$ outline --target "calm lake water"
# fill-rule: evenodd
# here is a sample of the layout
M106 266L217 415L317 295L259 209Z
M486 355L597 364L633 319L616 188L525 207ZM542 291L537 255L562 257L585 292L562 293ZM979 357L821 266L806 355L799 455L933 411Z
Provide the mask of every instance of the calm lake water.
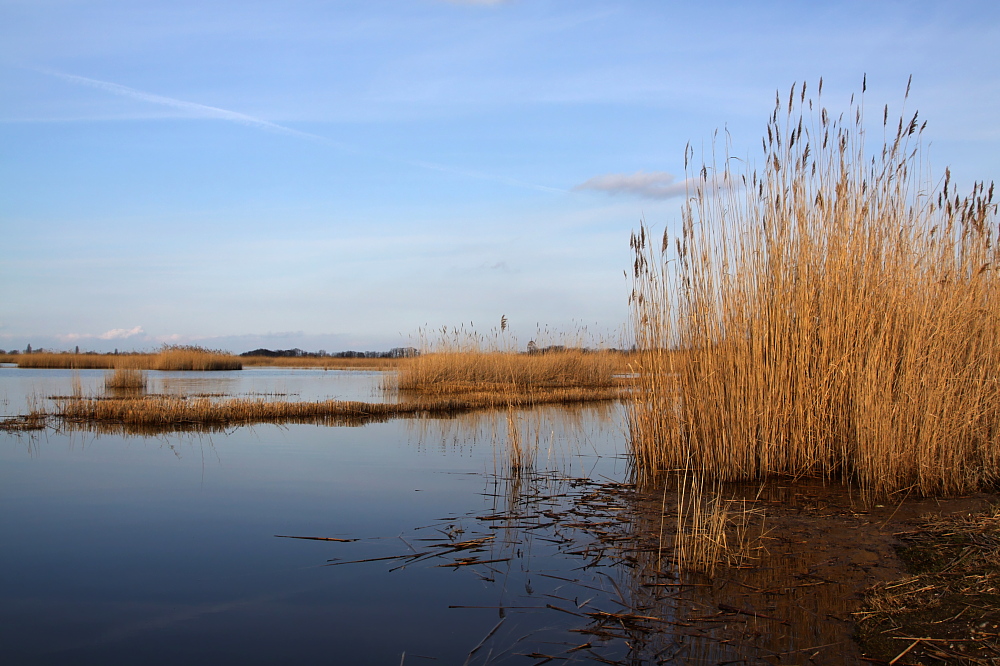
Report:
M502 500L494 474L502 463L498 447L509 432L505 413L438 420L397 420L354 428L301 425L244 427L227 433L133 436L47 430L31 434L0 434L0 664L349 663L462 663L502 618L504 622L471 663L512 659L521 635L542 630L524 608L501 612L501 606L546 606L529 593L528 544L490 545L498 560L516 550L514 559L477 566L443 567L439 557L389 572L402 561L388 560L328 567L328 559L357 560L405 555L427 539L462 541L460 530L472 531L477 517L496 511ZM524 439L538 445L537 467L624 477L617 408L604 408L535 410L518 415ZM289 394L289 399L379 399L379 373L253 369L237 373L152 373L151 391L247 394ZM71 371L0 369L0 391L8 414L18 414L28 403L71 392ZM104 371L80 371L84 394L98 392ZM577 557L545 563L544 571L557 575L579 565ZM274 535L359 539L347 542L279 538ZM453 605L492 607L457 610Z
M218 432L141 435L68 429L53 421L44 431L0 434L0 664L536 664L553 657L559 663L803 663L862 663L850 637L857 590L896 574L885 539L858 528L891 517L856 507L848 494L818 484L737 489L768 517L767 557L762 566L727 571L713 579L666 572L660 538L671 531L672 493L639 494L630 484L623 407L607 404L467 414L452 418L399 419L359 426L261 425ZM150 373L149 393L296 400L386 400L382 373L252 368L232 373ZM4 416L51 406L52 396L68 396L77 380L83 395L101 395L105 371L21 370L4 366L0 371L0 402Z

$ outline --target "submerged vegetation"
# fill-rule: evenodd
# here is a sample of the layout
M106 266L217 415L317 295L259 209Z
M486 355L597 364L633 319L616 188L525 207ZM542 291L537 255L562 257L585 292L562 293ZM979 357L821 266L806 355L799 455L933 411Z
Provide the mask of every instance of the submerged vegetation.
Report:
M807 98L804 84L778 101L764 140L764 166L758 171L736 172L729 158L703 166L692 183L680 238L655 241L644 226L634 237L633 327L640 353L634 365L639 375L629 408L630 441L640 473L650 478L668 469L689 468L719 480L759 479L774 475L839 477L857 484L869 499L905 489L921 494L954 493L989 487L1000 478L1000 266L993 187L977 183L966 197L956 193L948 172L937 184L925 174L917 114L889 125L888 108L878 115L889 138L872 153L864 127L864 106L853 104L847 117L834 117Z

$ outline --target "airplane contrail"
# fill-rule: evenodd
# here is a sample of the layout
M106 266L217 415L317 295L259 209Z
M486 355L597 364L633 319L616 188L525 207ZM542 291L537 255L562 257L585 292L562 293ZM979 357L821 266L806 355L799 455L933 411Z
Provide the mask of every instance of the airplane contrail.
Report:
M35 68L41 73L120 96L197 113L199 117L225 120L256 128L318 142L354 154L361 154L363 151L320 135L304 132L246 114L208 105L178 99L143 91L116 83L66 73L46 68ZM403 159L376 153L371 155L393 162L419 168L461 175L466 177L492 181L514 186L548 192L567 193L567 190L526 182L511 178L424 161Z
M40 72L66 80L121 96L127 97L150 103L162 105L198 113L202 117L233 121L244 125L309 139L332 143L325 137L289 128L269 121L245 114L225 109L150 93L119 84L47 69L39 69Z

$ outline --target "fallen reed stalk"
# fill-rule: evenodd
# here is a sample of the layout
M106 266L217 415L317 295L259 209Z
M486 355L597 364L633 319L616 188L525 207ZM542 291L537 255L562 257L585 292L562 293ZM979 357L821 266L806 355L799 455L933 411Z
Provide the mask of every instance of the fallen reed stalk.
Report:
M890 660L909 644L913 652L906 657L910 663L941 663L996 664L1000 658L1000 598L997 593L1000 588L1000 507L992 506L982 512L972 513L963 512L949 516L925 516L908 530L893 534L898 540L897 552L907 571L905 578L878 583L864 592L864 609L854 614L858 621L858 639L868 656Z
M764 167L738 172L735 159L705 164L692 179L681 237L655 242L644 225L631 239L635 258L631 321L640 354L634 365L639 376L629 408L630 443L641 475L654 476L665 469L688 468L718 480L756 479L774 475L839 477L855 482L869 499L912 486L921 494L960 493L991 486L1000 479L1000 268L993 185L975 184L967 196L957 194L948 173L937 183L925 176L917 114L889 125L887 108L881 115L887 139L872 155L863 125L864 105L852 103L847 116L835 117L806 97L805 84L778 101L764 140Z

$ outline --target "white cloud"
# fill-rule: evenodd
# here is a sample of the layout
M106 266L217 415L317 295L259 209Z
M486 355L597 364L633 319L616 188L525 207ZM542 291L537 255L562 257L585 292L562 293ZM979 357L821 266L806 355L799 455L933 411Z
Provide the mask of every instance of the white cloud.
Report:
M623 194L630 194L646 198L657 199L665 199L682 196L686 193L689 185L687 181L675 182L675 177L671 174L661 171L645 172L640 170L632 174L607 174L594 177L574 187L575 191L588 190L601 191L612 195Z
M106 340L126 339L143 333L143 328L140 326L136 326L130 329L112 329L98 336L99 339Z

